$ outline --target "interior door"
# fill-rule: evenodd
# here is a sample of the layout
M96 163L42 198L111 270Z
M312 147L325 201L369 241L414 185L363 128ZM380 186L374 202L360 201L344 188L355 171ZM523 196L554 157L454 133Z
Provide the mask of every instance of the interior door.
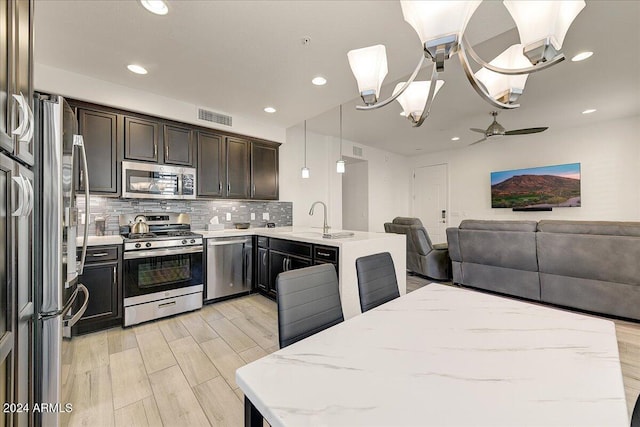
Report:
M448 191L447 164L433 165L414 169L413 202L413 215L421 220L431 239L432 243L442 243L446 242L446 231L448 220L448 199Z

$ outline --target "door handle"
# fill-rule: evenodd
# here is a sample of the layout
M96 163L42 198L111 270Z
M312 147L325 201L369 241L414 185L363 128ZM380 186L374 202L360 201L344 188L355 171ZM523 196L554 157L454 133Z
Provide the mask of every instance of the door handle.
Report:
M286 266L286 264L287 258L284 258L282 263L282 267L283 271L287 271Z
M441 213L442 223L446 223L446 210L441 210Z
M291 259L289 258L287 258L287 271L291 270Z
M176 305L176 301L175 300L168 302L159 304L158 307L158 308L162 308L171 306Z
M113 281L112 283L114 287L117 285L117 267L115 264L113 267Z
M84 285L79 283L77 288L84 293L85 297L82 305L80 309L70 318L64 320L64 326L69 327L74 326L80 319L84 314L86 310L88 305L89 295L89 291Z
M170 146L166 145L165 150L165 159L166 161L169 157L169 147Z
M157 144L158 143L154 142L154 152L153 157L156 158L157 158L157 148L158 150Z
M19 121L18 125L11 133L18 136L20 141L24 137L29 125L28 120L29 115L27 111L27 106L26 101L22 93L18 94L13 94L12 96L18 105Z
M264 252L262 258L262 263L265 267L266 265L266 258L267 254L268 253Z
M17 183L19 189L18 198L18 206L11 216L24 216L25 212L28 203L28 191L26 187L25 179L22 174L20 174L11 178Z
M219 193L222 193L222 181L219 181Z
M227 194L230 194L231 190L231 186L229 182L227 185Z

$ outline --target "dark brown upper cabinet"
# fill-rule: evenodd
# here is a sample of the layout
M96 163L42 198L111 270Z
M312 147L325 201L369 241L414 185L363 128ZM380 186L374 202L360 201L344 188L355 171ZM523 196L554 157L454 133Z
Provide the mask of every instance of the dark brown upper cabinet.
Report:
M119 183L120 165L117 154L117 149L122 139L119 135L118 114L102 111L79 108L77 112L80 134L83 135L87 158L88 167L90 174L90 193L103 193L112 195L119 194ZM83 173L82 170L76 178L77 188L84 190L84 185L82 181Z
M251 198L255 199L270 200L278 200L279 196L279 179L278 174L279 170L278 145L256 142L251 142Z
M124 116L124 140L125 150L124 155L125 159L145 161L158 162L159 157L158 155L160 147L160 132L161 130L159 122L134 117Z
M137 117L132 117L124 116L124 155L125 159L134 160L141 160L149 162L158 162L158 151L160 143L160 123L149 120L141 119Z
M233 137L228 137L226 147L226 170L227 180L226 197L231 198L247 199L250 195L250 143L249 141Z
M200 197L224 197L226 188L225 159L225 140L224 136L203 132L198 132L197 141L198 150L197 173L197 195Z
M192 166L194 165L194 151L193 146L194 132L189 128L172 125L165 125L163 129L164 155L164 163L177 165Z

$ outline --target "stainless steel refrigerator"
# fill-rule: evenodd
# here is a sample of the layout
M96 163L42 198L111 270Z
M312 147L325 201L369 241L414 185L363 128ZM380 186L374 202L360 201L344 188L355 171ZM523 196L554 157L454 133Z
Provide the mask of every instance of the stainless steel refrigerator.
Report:
M41 176L39 180L41 198L37 229L40 245L36 252L42 285L37 292L39 306L37 310L35 371L37 380L35 393L36 401L64 405L68 403L62 395L63 373L61 369L63 346L68 345L63 335L70 336L70 328L82 315L86 309L89 296L87 289L78 280L82 273L86 254L88 226L90 213L88 192L89 179L82 136L78 134L78 125L74 112L61 96L40 95L35 107L40 131L38 135L41 142L37 169ZM82 164L83 182L85 186L85 216L81 256L77 257L76 236L80 223L75 194L75 178L79 164ZM40 413L42 425L55 426L59 424L59 411Z

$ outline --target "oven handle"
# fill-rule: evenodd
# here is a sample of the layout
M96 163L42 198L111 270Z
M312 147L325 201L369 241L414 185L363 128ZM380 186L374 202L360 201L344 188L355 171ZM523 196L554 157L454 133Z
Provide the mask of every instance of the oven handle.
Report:
M135 259L153 257L157 257L175 255L195 253L199 253L203 252L203 245L197 245L195 246L183 247L177 248L157 249L137 251L125 252L123 256L124 260L131 259Z

